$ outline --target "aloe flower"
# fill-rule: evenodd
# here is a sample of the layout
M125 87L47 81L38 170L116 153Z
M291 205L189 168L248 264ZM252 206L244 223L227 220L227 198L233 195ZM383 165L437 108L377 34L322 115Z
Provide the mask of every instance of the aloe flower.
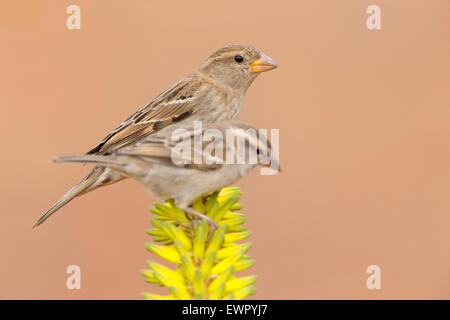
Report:
M192 299L243 299L255 293L253 285L256 280L257 276L236 277L234 273L250 268L255 262L246 253L251 246L252 242L236 243L248 238L251 234L242 225L246 220L246 215L236 212L243 207L238 202L242 193L238 187L230 187L199 197L193 204L193 209L208 216L221 226L215 231L210 240L207 240L210 227L205 220L191 221L182 210L176 207L172 199L163 204L156 203L150 210L156 215L151 221L155 229L151 229L146 232L153 237L154 241L162 244L147 243L145 246L147 250L161 257L175 266L168 267L153 261L148 261L149 269L141 271L147 282L158 284L167 288L171 294L164 296L148 293L143 294L144 300L167 299L187 300Z

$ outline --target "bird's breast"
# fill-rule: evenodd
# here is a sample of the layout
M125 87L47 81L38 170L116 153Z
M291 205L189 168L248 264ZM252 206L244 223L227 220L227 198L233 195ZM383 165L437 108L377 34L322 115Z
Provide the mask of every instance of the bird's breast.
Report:
M242 98L234 95L227 92L222 92L218 94L212 94L207 101L205 105L201 105L196 116L197 120L202 120L209 123L214 123L232 120L234 120L238 117L242 104Z

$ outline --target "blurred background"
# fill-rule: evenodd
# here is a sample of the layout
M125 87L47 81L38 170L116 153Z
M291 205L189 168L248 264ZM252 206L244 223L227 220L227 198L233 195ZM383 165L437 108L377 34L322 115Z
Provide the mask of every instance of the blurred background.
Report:
M254 245L249 252L257 264L246 273L258 275L256 299L309 299L450 298L450 59L450 0L441 0L247 1L58 0L0 1L0 119L2 178L0 182L0 299L140 299L141 291L164 293L159 287L145 283L139 271L152 256L142 245L152 239L145 232L152 214L147 210L155 200L139 184L131 180L101 189L72 201L38 229L32 229L33 222L90 170L87 166L53 164L49 161L54 155L86 152L97 144L107 133L164 89L195 70L214 50L233 43L253 44L275 59L281 67L260 76L249 89L239 118L260 128L280 129L280 158L283 173L267 177L254 172L237 183L244 191L241 200ZM81 290L66 289L66 267L75 264L81 267ZM381 30L368 30L366 8L373 3L381 7ZM73 3L81 8L81 30L68 30L66 8ZM381 268L381 290L368 290L366 268L373 263Z

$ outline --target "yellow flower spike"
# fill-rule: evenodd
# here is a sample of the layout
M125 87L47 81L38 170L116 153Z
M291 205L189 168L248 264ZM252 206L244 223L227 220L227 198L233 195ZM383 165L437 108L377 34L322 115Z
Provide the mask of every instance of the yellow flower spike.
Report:
M173 219L164 215L159 215L161 216L157 216L156 215L155 220L162 221L174 221Z
M175 203L173 199L169 199L167 203L166 204L174 214L173 215L177 218L174 220L177 220L182 223L189 222L191 222L190 221L183 210L176 207Z
M248 277L235 278L227 281L226 284L225 292L226 294L234 292L246 287L254 284L257 279L257 276L246 276Z
M183 275L187 277L189 281L193 281L194 276L195 268L194 264L190 256L190 253L182 246L178 240L175 240L174 245L181 258L181 263L180 263L183 268Z
M170 269L158 263L151 261L147 261L147 262L149 266L154 272L154 276L161 284L166 285L172 284L177 286L178 287L184 287L186 286L185 279L178 274L177 272Z
M167 237L167 234L163 231L159 229L148 229L146 232L148 235L162 237Z
M169 209L169 207L159 203L155 203L154 206L158 211L156 211L160 213L159 216L161 216L175 220L176 219L176 215L174 211Z
M187 290L178 290L180 289L174 286L167 286L169 290L175 298L175 299L180 300L192 300L192 296L189 294Z
M181 230L177 228L172 224L174 223L166 223L166 225L167 229L171 236L173 240L177 240L182 244L185 249L189 251L192 249L192 245L191 241L185 233Z
M242 300L249 296L250 295L252 295L256 293L256 291L253 285L246 287L235 292L234 291L235 299L238 300Z
M230 242L235 242L247 239L251 234L251 232L249 231L245 231L243 232L236 232L230 233L225 235L225 243Z
M245 254L251 246L251 242L239 244L235 243L250 237L250 232L242 225L246 220L246 215L235 211L243 208L238 202L241 195L240 189L236 187L230 187L206 194L196 199L193 203L194 210L207 215L218 223L220 227L214 232L211 239L207 241L210 228L206 221L200 220L193 223L186 215L184 211L178 208L173 200L168 200L165 204L157 203L150 210L156 215L150 220L154 228L146 231L154 240L162 243L159 245L152 243L145 244L146 249L174 266L170 268L155 262L148 262L150 269L141 271L146 281L150 283L156 283L167 288L170 294L165 296L148 293L143 293L143 298L151 300L168 299L243 299L254 292L253 284L257 280L255 276L237 278L234 273L251 267L255 261Z
M252 259L240 259L234 264L236 272L241 271L248 269L254 265L256 261Z
M221 247L225 240L225 234L228 228L228 225L225 225L216 230L213 236L210 241L205 253L205 256L208 256L212 251L216 251Z
M230 266L223 272L214 280L212 282L208 288L208 293L212 294L213 293L217 290L222 283L226 283L227 282L234 271L234 267L232 266Z
M233 196L218 209L216 214L214 217L214 219L216 222L221 221L226 213L227 212L228 212L232 205L234 205L239 199L239 197L235 196Z
M246 217L244 216L241 217L238 217L234 218L221 220L218 224L221 225L228 224L229 228L243 224L246 220Z
M219 196L223 196L231 194L234 195L242 195L242 193L239 187L227 187L229 188L224 188L219 192Z
M150 211L155 214L159 216L164 216L164 213L156 208L155 207L151 207L153 208L150 208Z
M151 252L172 263L176 263L177 264L181 262L181 258L179 253L178 252L174 247L168 246L155 245L155 244L148 243L144 245L146 249Z
M220 221L221 218L216 216L220 213L220 211L224 209L224 205L235 195L235 193L229 192L230 193L222 194L220 192L216 198L214 198L214 202L209 206L208 205L208 210L207 215L213 219L215 222ZM239 200L239 196L237 196L237 201Z
M185 255L189 255L189 251L185 249L186 248L182 246L179 240L175 240L173 244L175 248L176 249L180 256Z
M195 211L202 213L204 213L204 208L203 199L204 198L200 197L193 202L192 207Z
M209 277L215 261L216 257L216 251L213 250L206 258L201 266L201 271L203 276L205 277Z
M194 273L193 286L194 297L198 297L200 299L204 297L206 292L205 284L204 279L203 279L201 270L198 268L196 268Z
M241 204L237 203L233 205L230 209L235 211L238 210L242 209L243 207Z
M220 274L226 270L241 258L244 254L245 253L245 249L240 249L233 255L229 257L215 265L211 271L212 274Z
M230 201L235 195L231 193L229 193L225 195L219 195L216 202L218 206L217 211L222 210L226 204L228 204ZM237 198L240 196L236 196ZM220 219L216 220L219 221Z
M157 230L160 236L161 235L170 236L170 235L164 223L166 222L161 221L158 219L155 218L151 220L152 225L158 229L155 229L147 230L147 233L152 232L154 231L152 230Z
M155 214L156 214L158 219L167 219L165 220L173 219L173 215L165 209L164 205L157 203L156 202L154 206L150 208L150 211Z
M235 198L239 198L241 194L241 192L232 191L230 192L224 192L219 193L218 202L222 207L225 203L227 203L230 199Z
M169 221L161 221L160 219L156 219L156 218L151 220L151 222L154 226L158 228L159 229L152 229L154 230L147 231L147 233L151 233L156 235L153 235L153 240L159 242L165 242L165 244L171 244L173 240L173 236L170 232L167 226L168 223L173 223Z
M184 273L187 278L190 282L193 282L194 278L195 268L191 258L185 255L182 255L181 257L181 261L183 268Z
M224 218L225 219L231 219L238 218L244 216L245 218L245 215L241 213L231 211L230 209L229 211L225 213Z
M224 300L236 300L236 297L234 293L232 293L227 296L222 299Z
M225 284L226 283L222 282L215 291L213 291L209 298L211 300L217 300L222 298L225 290Z
M141 270L141 274L145 277L146 282L153 283L157 283L159 282L156 278L153 270Z
M219 192L217 191L209 195L205 204L205 211L208 212L210 211L213 205L213 204L217 204L217 199Z
M171 240L168 234L164 231L160 229L151 229L147 230L147 232L148 235L153 236L153 240L160 242L165 241Z
M244 227L241 225L235 225L237 226L233 226L229 228L229 232L242 232L246 231L245 227ZM224 244L227 245L229 244Z
M143 293L142 295L145 301L146 300L173 300L175 299L173 295L165 296L148 293Z
M208 229L207 222L204 220L197 222L194 228L194 232L193 251L193 257L195 261L197 261L202 258L204 253L205 247L205 241L207 237Z
M165 244L169 244L173 241L169 238L165 237L154 236L153 240L157 242L165 242Z
M225 259L230 256L235 254L240 250L244 250L244 252L248 251L248 249L250 249L252 245L252 242L248 242L243 244L230 246L225 248L220 249L217 253L217 259L221 260Z
M219 208L219 204L216 199L216 201L210 206L210 207L207 212L207 216L214 220L215 214L216 216L217 211Z

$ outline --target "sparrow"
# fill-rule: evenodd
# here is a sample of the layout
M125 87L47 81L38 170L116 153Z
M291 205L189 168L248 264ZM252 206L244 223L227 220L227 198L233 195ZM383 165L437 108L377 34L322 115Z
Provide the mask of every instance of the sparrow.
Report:
M158 95L142 108L128 118L109 134L95 147L85 154L90 155L108 155L113 153L117 150L137 143L148 136L162 137L167 136L174 130L181 127L192 126L194 121L202 121L206 124L237 119L245 94L250 85L260 73L273 69L278 66L274 60L253 46L247 45L230 45L215 52L205 61L197 71L181 80ZM92 169L85 178L71 189L36 222L35 227L41 224L51 215L76 197L101 187L115 183L127 178L123 173L99 164Z
M65 155L54 158L54 162L77 162L93 164L114 170L143 184L151 194L163 200L174 199L175 204L186 213L197 219L205 219L212 226L211 235L218 226L211 218L194 210L191 206L194 200L200 196L220 189L234 183L254 169L262 166L280 170L277 158L272 154L271 145L264 134L260 133L252 126L241 122L234 121L203 126L199 129L193 128L185 128L174 131L169 137L157 137L149 136L136 144L111 151L108 155L83 154L79 155Z

